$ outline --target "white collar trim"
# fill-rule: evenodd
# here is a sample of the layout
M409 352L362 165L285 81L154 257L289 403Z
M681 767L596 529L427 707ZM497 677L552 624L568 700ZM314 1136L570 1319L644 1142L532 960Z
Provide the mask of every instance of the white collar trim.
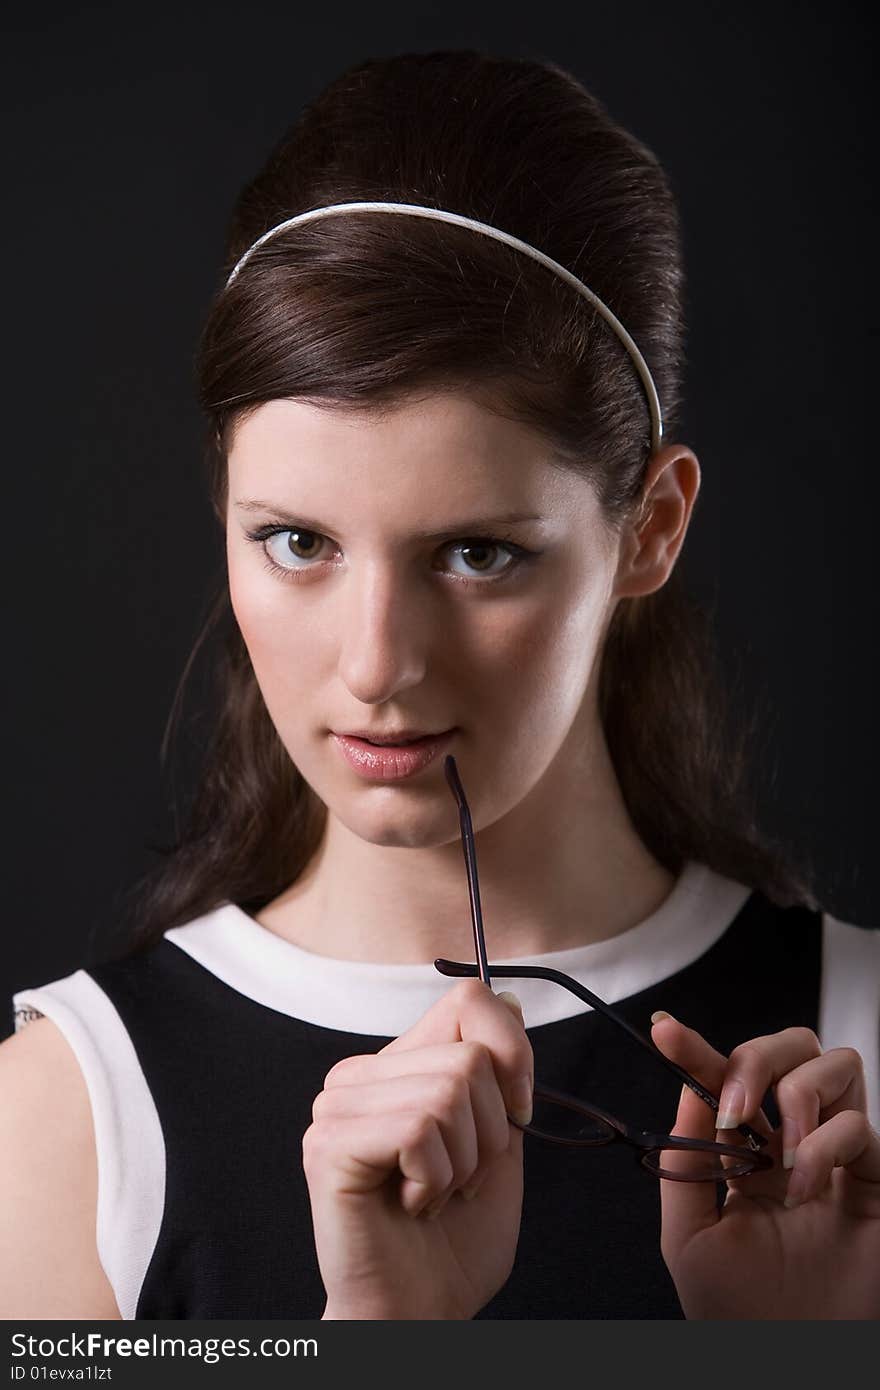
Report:
M322 1027L364 1035L397 1036L408 1029L455 983L428 964L363 962L320 956L275 935L234 903L227 902L191 922L167 931L164 937L237 992L276 1011ZM500 964L524 963L550 966L575 977L608 1003L621 1001L675 974L706 952L722 935L749 897L751 889L691 860L660 907L642 922L610 939L560 951L496 961ZM512 988L522 1001L526 1026L535 1027L591 1010L569 992L548 981L523 979L496 982L496 988Z

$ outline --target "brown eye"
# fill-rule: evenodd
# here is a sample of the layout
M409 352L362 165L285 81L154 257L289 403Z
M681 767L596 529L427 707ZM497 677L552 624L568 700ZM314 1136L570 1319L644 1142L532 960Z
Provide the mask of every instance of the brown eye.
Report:
M270 562L280 569L285 569L292 572L312 567L307 562L320 556L320 548L325 538L318 533L302 528L287 528L277 530L262 538L264 548ZM302 560L303 564L294 563Z
M456 543L449 548L449 552L465 569L454 568L452 572L459 578L463 579L483 576L491 579L498 578L514 570L524 557L527 552L512 543L480 538L472 538Z
M320 539L316 533L302 529L298 529L282 533L288 535L287 549L299 558L314 558L312 553L320 544Z
M479 571L489 567L491 560L487 563L486 555L492 556L497 553L498 547L494 545L483 543L461 546L460 552L470 566Z

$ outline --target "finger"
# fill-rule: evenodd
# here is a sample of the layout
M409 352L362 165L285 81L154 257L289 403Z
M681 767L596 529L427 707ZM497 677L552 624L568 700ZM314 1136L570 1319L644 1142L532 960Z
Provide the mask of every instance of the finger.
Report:
M670 1267L682 1248L698 1233L715 1225L719 1219L715 1182L660 1179L659 1183L661 1206L661 1253ZM688 1137L714 1139L714 1114L688 1086L683 1085L672 1134ZM664 1156L664 1167L681 1174L682 1179L697 1170L698 1156L683 1150L669 1150ZM697 1078L710 1085L695 1071Z
M855 1049L842 1047L832 1049L794 1069L781 1078L776 1088L776 1096L782 1122L783 1136L783 1166L791 1167L800 1142L823 1122L843 1111L868 1111L863 1059Z
M696 1234L716 1224L719 1218L715 1183L710 1181L660 1180L660 1190L662 1221L661 1250L668 1264ZM695 1031L661 1011L653 1016L652 1039L663 1053L686 1070L710 1092L718 1096L722 1089L728 1060ZM685 1085L680 1098L673 1134L713 1142L720 1138L716 1133L717 1113ZM706 1163L694 1152L668 1150L663 1157L664 1169L679 1173L681 1178L696 1174ZM766 1176L777 1185L776 1195L781 1199L784 1185L775 1168L766 1175L756 1173L736 1181L746 1184L763 1184ZM753 1126L770 1137L773 1133L762 1111L748 1119ZM723 1142L736 1136L720 1136Z
M757 1112L768 1089L800 1065L823 1054L816 1034L808 1028L792 1027L774 1034L753 1038L737 1046L730 1054L719 1101L718 1127L732 1129Z
M523 1135L519 1130L507 1123L507 1109L522 1125L530 1122L532 1111L533 1067L529 1049L530 1065L528 1086L521 1077L515 1080L507 1101L501 1100L500 1123L496 1109L496 1098L501 1098L497 1086L490 1092L478 1091L475 1097L475 1112L480 1143L478 1166L466 1182L460 1185L454 1180L441 1197L429 1205L425 1214L433 1218L437 1218L457 1189L464 1200L473 1200L490 1174L495 1158L518 1137L521 1149ZM513 991L500 991L494 996L511 1010L517 1023L524 1028L523 1004Z
M483 1044L476 1042L459 1042L448 1044L439 1044L394 1054L384 1052L346 1057L328 1072L324 1082L324 1089L350 1088L403 1075L437 1073L462 1077L471 1088L475 1107L487 1132L494 1133L506 1143L507 1113L504 1097L499 1087L492 1055Z
M323 1091L315 1100L313 1114L314 1119L339 1120L362 1116L388 1117L395 1111L427 1113L437 1122L452 1165L451 1186L458 1186L466 1182L475 1170L478 1158L478 1143L468 1084L462 1076L435 1071L427 1074L414 1073L356 1086L337 1086Z
M479 1165L486 1166L508 1148L510 1127L493 1074L491 1084L494 1095L485 1095L483 1086L471 1087L463 1075L443 1070L412 1073L352 1085L337 1085L321 1091L313 1106L313 1119L337 1118L423 1109L439 1123L453 1167L449 1191L468 1187L473 1183Z
M395 1052L431 1043L462 1040L461 1021L465 1015L472 1017L485 1013L488 1018L496 1018L510 1025L516 1022L510 1009L505 1010L504 1000L482 981L473 977L458 980L407 1030L384 1047L382 1052Z
M860 1215L880 1216L880 1136L871 1126L862 1110L846 1110L836 1114L803 1139L798 1147L785 1201L786 1207L794 1207L820 1195L826 1188L835 1168L842 1167L855 1185L848 1187L846 1199L849 1209Z
M433 1044L459 1041L480 1043L489 1051L508 1114L526 1124L531 1113L534 1066L532 1049L523 1025L521 1013L511 1008L479 979L459 980L413 1027L382 1049L380 1055L397 1054Z
M474 1195L495 1158L508 1148L511 1126L490 1053L481 1044L460 1042L425 1047L395 1054L382 1053L346 1058L327 1073L323 1096L332 1096L337 1092L344 1093L332 1113L343 1113L350 1109L362 1110L364 1106L348 1097L374 1083L405 1077L436 1074L442 1086L444 1078L457 1077L467 1084L477 1143L477 1157L467 1174L461 1176L462 1164L455 1162L456 1175L450 1190L461 1187L467 1196ZM434 1113L440 1118L440 1112L435 1108Z
M316 1203L328 1196L338 1199L340 1195L358 1196L373 1191L398 1172L403 1175L402 1205L415 1216L447 1188L454 1170L440 1128L432 1116L419 1110L335 1119L320 1119L312 1123L303 1137L303 1166L312 1200Z
M472 1200L483 1187L490 1182L497 1170L497 1165L488 1164L481 1162L469 1181L457 1190L457 1195L466 1200ZM516 1157L521 1170L522 1166L523 1132L515 1126L508 1124L508 1137L505 1152ZM434 1206L436 1214L456 1195L456 1190L451 1185ZM432 1214L431 1209L426 1214Z
M665 1013L652 1027L652 1039L661 1052L689 1073L714 1095L723 1097L730 1060L710 1045L699 1033ZM700 1101L699 1109L692 1112L700 1128L690 1131L692 1137L715 1139L715 1129L728 1127L721 1125L721 1103L717 1113L709 1106ZM761 1091L755 1106L747 1111L743 1118L757 1130L769 1137L774 1131L759 1106L765 1091Z

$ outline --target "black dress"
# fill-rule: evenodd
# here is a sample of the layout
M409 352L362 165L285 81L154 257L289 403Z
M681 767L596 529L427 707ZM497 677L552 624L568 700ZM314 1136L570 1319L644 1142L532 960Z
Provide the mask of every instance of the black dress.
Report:
M269 932L229 902L140 953L15 996L19 1021L41 1012L53 1017L76 1052L90 1091L99 1159L98 1250L124 1318L320 1318L326 1301L314 1249L308 1192L301 1166L301 1141L326 1072L343 1056L377 1051L415 1021L452 982L426 966L345 962L306 953ZM880 935L800 908L784 910L698 864L690 864L657 914L610 941L527 959L574 974L647 1034L652 1011L663 1008L692 1027L726 1055L739 1042L796 1024L816 1029L825 1047L848 1042L863 1051L875 1105L877 1048ZM633 1150L621 1143L579 1152L525 1137L525 1200L515 1266L507 1283L477 1315L483 1319L681 1318L683 1313L660 1253L659 1181L641 1168ZM600 1015L548 982L500 981L522 997L538 1082L573 1092L645 1130L669 1131L681 1089L677 1080Z

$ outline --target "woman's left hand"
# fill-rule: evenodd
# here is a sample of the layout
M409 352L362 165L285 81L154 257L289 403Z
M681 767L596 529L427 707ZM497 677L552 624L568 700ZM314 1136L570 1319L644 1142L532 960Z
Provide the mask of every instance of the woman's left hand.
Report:
M729 1181L724 1208L719 1213L714 1183L661 1180L662 1228L661 1249L687 1319L880 1319L880 1135L868 1124L863 1063L858 1051L838 1047L823 1053L815 1033L799 1026L744 1042L725 1059L696 1032L667 1016L653 1025L652 1038L660 1050L720 1097L719 1114L731 1127L745 1121L772 1138L764 1151L774 1159L774 1168ZM739 1140L739 1135L716 1130L715 1112L684 1086L673 1133L725 1143ZM759 1106L772 1085L782 1122L774 1133Z

